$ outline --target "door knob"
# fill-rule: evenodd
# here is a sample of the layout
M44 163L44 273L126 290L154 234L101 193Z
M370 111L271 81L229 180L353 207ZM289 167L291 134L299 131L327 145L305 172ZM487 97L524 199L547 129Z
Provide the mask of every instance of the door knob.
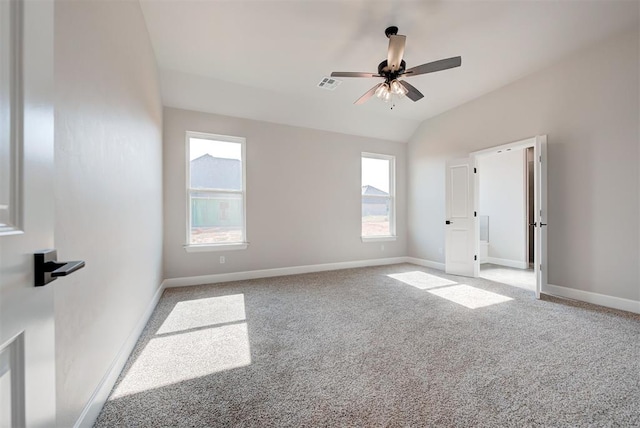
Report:
M533 222L535 223L530 223L529 226L537 227L537 222Z
M82 261L57 262L57 251L53 249L40 251L34 254L34 281L36 287L43 286L57 279L57 277L66 276L84 267L86 262Z
M452 222L448 220L446 220L445 223L447 225L452 224Z

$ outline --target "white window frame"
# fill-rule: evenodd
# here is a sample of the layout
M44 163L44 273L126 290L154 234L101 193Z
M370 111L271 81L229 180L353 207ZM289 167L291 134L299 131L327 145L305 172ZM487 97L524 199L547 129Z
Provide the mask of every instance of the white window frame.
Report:
M390 200L389 227L390 235L370 236L362 236L362 199L364 195L360 192L361 196L360 199L361 215L360 230L362 242L377 242L394 241L397 239L396 232L396 170L395 166L396 160L396 156L376 153L362 152L360 158L360 178L362 175L362 159L367 158L387 160L389 161L389 197L382 196L370 195L366 197L370 197ZM362 178L361 178L360 189L362 189Z
M246 221L246 138L242 137L231 136L189 131L187 131L185 142L186 188L186 243L184 246L185 251L190 252L224 251L233 250L243 250L248 248ZM243 218L242 225L243 229L242 234L243 242L221 243L191 244L191 223L192 219L191 204L191 192L204 193L213 193L242 194L242 212ZM190 138L205 139L214 141L236 143L241 144L242 182L242 190L214 189L194 189L190 187Z

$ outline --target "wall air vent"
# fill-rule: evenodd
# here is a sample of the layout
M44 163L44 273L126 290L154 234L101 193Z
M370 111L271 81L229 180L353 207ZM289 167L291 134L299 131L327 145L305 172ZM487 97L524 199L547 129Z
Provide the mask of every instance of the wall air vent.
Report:
M334 90L341 82L341 81L331 77L324 77L318 84L317 86L323 89L330 90Z

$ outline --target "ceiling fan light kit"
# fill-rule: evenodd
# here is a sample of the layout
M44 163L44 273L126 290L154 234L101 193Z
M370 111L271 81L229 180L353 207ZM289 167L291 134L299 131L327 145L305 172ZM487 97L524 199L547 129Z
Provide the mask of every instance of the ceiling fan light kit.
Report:
M399 80L400 77L410 77L458 67L461 65L461 56L453 57L420 65L407 70L403 58L406 40L406 36L396 34L399 28L392 26L385 29L385 35L389 38L388 57L378 65L378 73L346 72L332 72L330 77L379 77L384 78L384 82L374 86L353 104L362 104L374 95L388 103L394 96L400 98L406 96L414 102L419 100L425 96L416 88L403 80Z

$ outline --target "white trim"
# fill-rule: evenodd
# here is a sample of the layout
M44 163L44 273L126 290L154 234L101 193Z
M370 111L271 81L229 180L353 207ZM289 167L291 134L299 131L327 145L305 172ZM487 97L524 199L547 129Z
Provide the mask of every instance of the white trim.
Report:
M537 137L536 136L514 142L488 148L476 151L470 153L470 155L476 157L494 154L499 153L503 151L509 151L515 149L523 149L531 147L535 147Z
M388 160L395 159L395 155L386 154L369 152L361 152L361 157L373 158L375 159Z
M394 258L388 258L320 264L268 269L207 275L199 276L164 279L163 284L164 288L211 284L223 282L236 281L282 276L336 270L364 267L388 265L392 264L407 263L407 257L396 257Z
M373 242L379 242L396 241L398 237L394 236L362 236L361 238L362 242L366 243Z
M524 261L505 259L487 256L486 259L486 263L496 264L497 265L514 268L521 269L528 269L528 263Z
M580 301L620 310L636 313L640 314L640 301L638 301L610 296L597 293L549 284L541 291L544 293Z
M429 260L416 258L412 257L405 257L407 263L409 263L438 270L445 271L445 263L437 262Z
M243 241L248 241L247 234L246 211L246 171L247 167L246 156L246 137L240 137L191 131L186 131L185 138L185 162L186 204L186 237L187 241L191 241L191 222L192 218L191 207L191 192L214 193L234 193L242 195L242 237ZM241 148L242 188L240 191L229 191L214 189L192 189L190 185L190 138L204 139L216 142L224 142L240 144ZM217 250L208 250L211 251L219 251Z
M184 245L183 247L185 251L189 253L196 252L206 252L227 251L244 250L248 248L249 243L235 243L231 244L218 244Z
M87 403L75 424L74 428L92 427L95 422L108 398L113 387L124 367L140 336L147 324L164 291L164 286L162 283L152 298L145 311L125 341Z
M361 152L360 161L361 170L360 172L362 177L362 159L367 158L383 160L387 160L389 163L389 189L388 196L374 195L372 196L388 199L390 204L389 217L389 229L391 237L396 235L396 155L391 155L367 152ZM361 195L361 202L363 197L369 197L373 195ZM365 184L361 182L361 188Z

